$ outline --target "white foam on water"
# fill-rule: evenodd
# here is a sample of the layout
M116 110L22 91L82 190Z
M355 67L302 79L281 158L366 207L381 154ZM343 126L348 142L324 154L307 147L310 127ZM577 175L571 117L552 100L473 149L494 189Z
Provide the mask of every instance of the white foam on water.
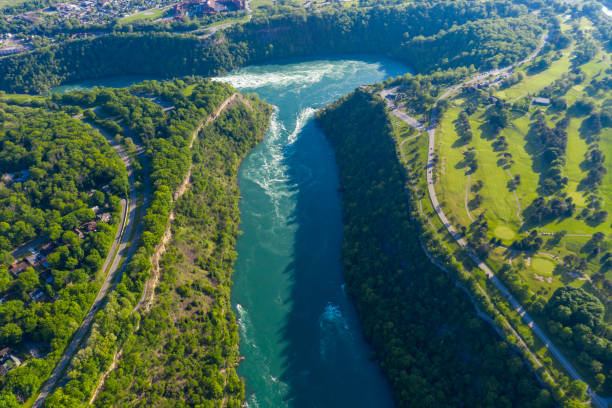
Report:
M244 405L247 408L259 408L259 404L258 402L255 394L251 394L245 402Z
M252 158L259 164L250 168L245 177L259 186L269 198L274 208L276 219L283 224L288 220L294 210L295 203L287 203L297 192L296 185L291 181L287 161L294 153L293 145L297 140L306 123L314 116L316 110L310 106L298 112L293 131L289 132L287 128L279 118L278 108L275 109L272 115L268 133L263 144L263 149L254 154Z
M299 114L297 115L295 127L288 137L287 145L293 145L297 140L299 135L306 124L314 115L317 111L311 107L307 107L299 112Z
M241 304L237 304L236 307L238 314L238 322L239 330L241 335L241 339L245 344L256 348L256 345L251 342L248 334L251 325L248 314L246 310Z
M602 6L602 12L607 15L607 16L612 17L612 10L608 9L606 6Z
M357 61L322 61L314 63L306 63L290 64L280 67L278 72L259 72L250 68L241 69L234 73L214 78L217 81L228 83L237 88L258 88L266 86L271 86L281 88L286 88L291 85L308 85L319 82L325 77L338 79L355 72L367 63ZM269 67L264 67L264 69L269 69Z
M269 129L263 144L263 149L254 154L252 158L259 164L255 166L251 166L249 171L245 174L247 179L258 185L270 199L274 207L277 218L284 218L280 210L280 200L292 196L291 192L286 188L289 181L287 165L284 163L285 157L283 150L283 134L286 134L286 128L279 118L278 111L276 107L271 117Z
M320 337L320 356L325 361L330 359L335 349L342 346L343 339L352 342L352 337L348 323L343 315L340 307L329 301L319 319L319 325L321 330Z

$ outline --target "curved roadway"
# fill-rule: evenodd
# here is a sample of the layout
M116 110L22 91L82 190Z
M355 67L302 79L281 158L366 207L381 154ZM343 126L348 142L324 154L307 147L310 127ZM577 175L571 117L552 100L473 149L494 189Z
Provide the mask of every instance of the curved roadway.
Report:
M493 70L479 74L463 82L448 88L438 99L435 103L431 113L431 123L427 130L429 142L427 161L427 181L428 191L433 208L445 227L458 244L467 251L469 255L476 264L485 274L492 284L498 289L524 321L570 375L574 380L585 381L574 367L557 348L505 286L485 263L472 252L465 241L449 221L439 203L434 186L434 176L433 171L434 167L435 149L436 105L442 100L452 95L463 87L483 82L490 77L496 77L509 72L515 67L531 61L540 53L546 43L548 35L544 34L537 49L524 60L504 68ZM424 130L424 125L395 106L386 96L393 90L386 90L380 93L386 101L388 107L392 110L392 114L418 130ZM607 401L596 394L593 390L589 388L588 394L594 404L599 408L604 408L608 407Z
M107 140L121 158L127 170L129 185L129 200L127 204L125 199L122 200L122 211L121 222L110 250L107 256L102 269L107 271L105 279L93 303L81 325L66 348L61 358L42 388L32 407L37 408L41 407L47 396L51 393L66 370L70 361L80 346L89 330L95 315L102 307L111 288L112 290L114 278L122 273L135 250L136 245L129 245L135 225L138 221L136 215L136 195L134 173L131 160L121 145L107 133L101 129L94 126ZM134 243L139 237L134 236ZM143 216L141 211L139 218Z

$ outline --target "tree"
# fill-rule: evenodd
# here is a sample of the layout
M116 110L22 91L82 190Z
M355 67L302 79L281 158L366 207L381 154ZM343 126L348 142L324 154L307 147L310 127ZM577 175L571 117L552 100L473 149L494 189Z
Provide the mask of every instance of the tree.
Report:
M582 381L578 380L573 380L570 384L567 391L568 395L577 399L580 401L583 401L587 399L587 393L586 395L587 388L587 384Z
M34 289L39 283L39 278L37 272L33 268L29 267L17 277L17 282L20 289L24 294Z
M8 323L0 328L0 344L13 345L20 343L22 336L22 330L17 324L13 323Z

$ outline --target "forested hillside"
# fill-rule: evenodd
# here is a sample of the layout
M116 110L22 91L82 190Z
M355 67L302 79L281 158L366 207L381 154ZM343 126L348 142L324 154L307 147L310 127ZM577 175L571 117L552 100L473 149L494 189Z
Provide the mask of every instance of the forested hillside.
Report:
M338 53L362 53L391 54L422 72L471 64L483 68L513 62L526 55L536 46L543 21L528 14L526 8L506 0L501 2L479 2L465 0L458 2L419 3L408 5L370 8L332 9L310 14L296 13L254 18L251 22L233 27L207 38L188 35L153 32L141 33L113 33L94 38L70 41L16 56L0 59L0 71L5 73L0 80L0 89L23 92L38 92L68 81L132 74L167 77L187 74L214 75L240 66L287 57L326 55ZM469 50L457 48L457 44L470 44Z
M271 111L269 106L255 98L241 99L223 113L218 120L204 128L194 146L191 186L175 206L176 217L172 229L173 238L162 261L162 277L151 312L144 316L138 332L128 340L117 369L111 373L95 403L97 407L128 405L140 400L147 406L166 406L180 400L187 406L217 406L240 407L244 398L244 385L235 372L238 359L238 327L229 302L233 265L236 255L234 248L239 224L237 174L240 163L250 149L262 139L267 128Z
M0 103L0 212L0 345L11 348L16 359L0 380L2 391L26 400L49 374L96 296L102 279L100 270L113 241L122 207L120 198L126 198L127 180L125 166L103 137L84 124L62 112L50 112ZM19 364L27 359L29 364Z
M537 380L518 356L488 325L477 317L473 306L451 277L440 270L429 261L421 247L419 226L410 219L411 210L405 188L406 176L397 158L384 103L366 92L359 90L323 110L316 118L333 147L339 169L344 225L343 262L348 292L355 303L363 325L365 335L390 380L399 407L447 406L504 407L553 407L550 392L539 387Z
M4 173L2 187L3 219L14 224L2 223L4 260L8 263L17 258L10 269L17 279L9 278L6 267L2 268L2 323L0 330L3 345L14 347L16 369L10 365L1 383L0 406L16 406L34 396L56 364L73 332L78 328L99 288L103 272L98 270L109 249L114 230L104 223L114 222L121 207L118 196L126 195L126 170L103 136L82 122L88 122L112 136L127 150L134 163L139 194L141 225L134 236L127 262L127 268L115 290L111 291L103 309L94 319L91 332L70 364L68 379L44 402L47 407L77 406L89 399L101 375L108 367L116 351L139 324L141 311L135 309L151 276L151 259L167 227L175 196L192 164L191 146L203 122L235 96L231 86L197 78L162 82L149 81L126 89L98 89L35 99L16 99L20 104L42 104L50 113L14 105L2 105L3 128L0 132L3 146L0 162L13 173ZM188 216L199 218L204 213L218 224L204 224L192 236L209 235L198 259L209 274L193 285L223 307L228 303L231 267L234 258L233 243L236 235L238 195L234 180L241 159L262 136L268 123L269 107L256 99L245 99L220 120L221 124L211 124L205 129L206 141L194 154L193 183L204 191L179 205L183 209L176 212L180 224ZM207 341L226 337L225 342L214 341L215 351L203 346L190 358L228 356L236 361L236 339L231 312L228 308L225 316L202 312L210 321L201 321L196 331L209 327ZM242 384L233 372L232 362L220 377L208 377L210 366L200 373L211 381L213 395L200 390L184 391L196 399L213 397L229 375L232 384L226 389L240 399ZM32 239L32 256L20 263L18 259L30 253L8 255L17 245ZM185 285L170 290L181 299L198 292ZM172 268L168 265L168 278L163 285L173 282ZM179 299L173 308L191 309ZM172 298L171 294L158 303L164 308ZM171 341L191 341L191 337L178 336ZM171 320L163 324L176 324L178 329L185 322ZM159 363L158 369L177 368ZM70 117L64 112L69 112L81 121Z

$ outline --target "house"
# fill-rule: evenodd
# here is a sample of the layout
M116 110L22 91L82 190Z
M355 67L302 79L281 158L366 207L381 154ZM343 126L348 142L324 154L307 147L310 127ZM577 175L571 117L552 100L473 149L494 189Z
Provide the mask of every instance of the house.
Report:
M54 279L54 277L50 271L46 271L40 275L41 279L47 284L49 284L53 283Z
M111 213L107 212L100 214L97 216L98 220L102 222L109 223L111 219Z
M91 232L96 231L97 226L97 222L95 221L92 221L85 223L83 226L86 231Z
M543 106L548 106L550 103L550 99L548 98L538 97L534 97L532 101L533 104Z
M36 290L30 293L29 295L31 299L35 302L37 302L41 300L44 295L44 292L40 289L36 289Z
M23 261L19 261L12 264L9 268L9 272L14 276L16 277L23 272L28 268L28 264L27 263Z
M13 179L13 182L24 182L28 180L30 176L30 174L29 170L22 170L18 173L20 173L19 177Z
M85 237L85 235L80 229L76 228L75 227L74 231L77 235L79 239L84 239Z
M94 206L90 208L93 212L97 214L99 212L100 208L99 206Z
M41 254L37 250L31 249L30 250L31 254L25 257L26 262L30 265L30 266L35 267L39 265L43 262L43 258Z
M15 356L10 348L6 347L0 350L0 375L4 375L12 369L21 365L21 360Z
M1 181L5 183L5 184L9 184L13 182L14 176L14 174L10 173L6 173L2 175Z

